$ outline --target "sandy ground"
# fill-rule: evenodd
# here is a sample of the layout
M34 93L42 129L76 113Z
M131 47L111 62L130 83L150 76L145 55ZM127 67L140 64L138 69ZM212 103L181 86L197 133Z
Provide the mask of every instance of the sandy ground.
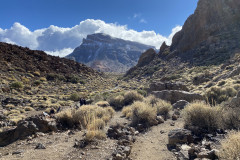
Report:
M168 134L170 130L177 128L181 128L183 127L183 123L182 119L178 119L178 121L175 121L175 126L171 126L170 124L173 120L169 120L164 123L157 126L151 127L149 131L139 136L136 141L133 145L132 151L130 155L130 157L134 160L176 160L176 157L167 149L168 139ZM162 132L164 133L159 133Z

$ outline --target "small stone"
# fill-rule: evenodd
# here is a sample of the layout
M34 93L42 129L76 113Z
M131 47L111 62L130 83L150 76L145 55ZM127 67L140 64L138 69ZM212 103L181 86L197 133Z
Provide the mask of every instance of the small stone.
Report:
M172 120L174 120L174 121L178 119L180 117L175 114L172 115Z
M161 129L160 133L163 134L166 132L162 130Z
M73 135L76 134L72 131L69 131L68 134L69 135Z
M12 152L12 155L19 154L20 154L24 151L19 151L21 150Z
M170 125L171 126L175 126L175 122L171 122Z
M139 131L135 131L134 134L134 135L138 135L139 133Z
M158 122L158 124L164 123L164 118L161 116L157 116L156 119Z
M39 143L38 143L35 148L36 149L46 149L46 148L43 144Z

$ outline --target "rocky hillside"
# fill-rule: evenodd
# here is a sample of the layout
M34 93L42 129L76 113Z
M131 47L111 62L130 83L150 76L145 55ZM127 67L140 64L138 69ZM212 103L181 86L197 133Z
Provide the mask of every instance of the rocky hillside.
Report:
M128 72L126 76L131 77L140 77L153 75L157 75L157 78L162 78L167 76L176 79L183 74L176 75L180 72L187 68L200 67L208 67L212 65L216 65L218 66L223 64L236 66L238 62L237 59L240 47L240 1L236 0L199 0L196 10L185 22L181 31L177 33L173 38L172 45L168 47L164 42L161 47L160 51L150 63L143 66L138 64ZM164 80L170 80L168 78Z
M141 54L146 50L150 48L155 48L152 46L150 46L142 44L136 42L121 40L123 39L114 38L108 35L100 33L89 35L88 35L86 39L83 39L83 40L82 44L78 47L69 55L66 57L73 59L77 61L85 64L97 70L107 72L125 72L131 67L137 64L137 62Z
M50 73L54 74L58 74L67 75L74 74L80 76L85 76L96 75L100 74L98 73L92 69L83 64L81 64L71 60L48 55L45 52L32 50L18 46L0 42L0 64L1 70L2 72L7 71L5 72L12 71L18 71L26 73L39 72L43 76Z

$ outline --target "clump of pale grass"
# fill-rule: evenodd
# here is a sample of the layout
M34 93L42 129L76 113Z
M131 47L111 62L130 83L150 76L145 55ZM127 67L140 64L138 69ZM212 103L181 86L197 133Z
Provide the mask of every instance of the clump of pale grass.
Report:
M240 158L240 132L231 132L227 137L227 138L222 141L221 144L221 149L219 155L220 159L237 160L239 160Z
M199 131L206 130L204 131L211 132L217 130L215 129L219 129L223 126L221 114L222 111L220 107L219 106L215 106L213 107L206 103L202 101L195 101L197 102L190 103L183 111L183 116L186 128L187 127L198 127Z
M144 102L136 101L131 105L132 109L132 123L133 125L142 124L149 126L156 124L157 109Z
M132 116L132 106L127 106L123 108L122 111L122 115L128 119L130 119Z

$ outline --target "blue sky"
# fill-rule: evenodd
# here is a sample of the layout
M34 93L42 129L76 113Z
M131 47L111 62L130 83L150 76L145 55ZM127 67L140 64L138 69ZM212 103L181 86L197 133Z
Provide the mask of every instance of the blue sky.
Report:
M24 31L28 32L28 29L31 33L31 39L32 38L38 39L38 36L43 36L50 32L55 33L60 32L59 29L60 28L71 28L88 19L95 20L100 20L107 25L110 24L119 27L125 27L125 30L133 30L137 33L142 33L142 31L153 31L159 38L160 36L168 38L173 31L172 29L178 26L182 26L189 15L193 13L197 5L197 0L1 0L0 13L0 41L4 41L26 46L29 45L27 41L27 37L23 40L13 36L10 31L18 34L22 35ZM29 48L54 51L54 48L42 47L38 44L31 44ZM126 34L125 33L112 35L120 38L138 41L144 44L145 40L125 38ZM48 32L35 33L36 30L43 29L48 29ZM75 48L72 46L67 46L63 48L56 46L56 50L70 48ZM104 25L101 25L101 31L109 33L111 32L106 30ZM87 23L93 23L99 25L100 22L92 21ZM53 28L49 29L50 24L54 26L59 27L59 28ZM143 37L147 35L146 34L138 35ZM156 45L157 41L156 44L152 44L157 47L162 44ZM101 32L98 30L94 30L94 32ZM163 42L164 38L163 39L157 43ZM76 44L82 43L79 40ZM85 35L81 33L84 39ZM149 36L153 33L148 33ZM30 35L30 34L23 35L25 36ZM85 33L91 33L90 31ZM20 24L15 24L17 22Z

